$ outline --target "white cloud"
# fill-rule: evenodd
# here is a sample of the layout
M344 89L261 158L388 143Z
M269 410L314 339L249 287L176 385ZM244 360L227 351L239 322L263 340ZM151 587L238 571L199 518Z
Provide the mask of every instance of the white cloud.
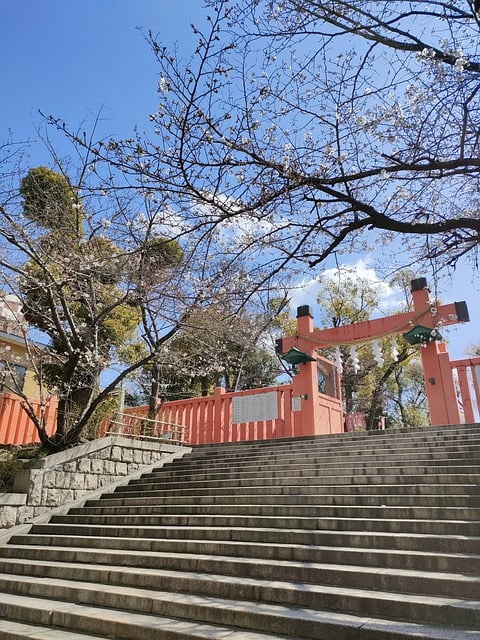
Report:
M360 259L355 262L342 264L334 268L327 269L315 277L299 282L292 292L291 301L291 308L294 315L298 306L310 305L315 318L318 307L317 297L321 282L327 280L344 281L348 280L356 282L362 281L375 288L379 293L380 308L387 314L399 308L404 301L404 295L398 287L393 287L387 282L379 277L369 260Z
M390 298L398 294L398 289L392 288L390 284L381 279L370 265L368 260L360 259L352 264L345 264L341 265L337 268L332 268L324 271L320 276L320 280L327 280L359 282L363 282L370 286L375 288L383 299Z
M154 222L154 230L156 235L164 236L169 238L173 238L184 234L190 230L191 226L190 222L186 220L183 216L175 211L169 206L167 206L156 214Z
M295 315L297 307L308 304L312 307L316 305L316 301L320 280L319 276L300 282L291 292L290 306L293 314Z

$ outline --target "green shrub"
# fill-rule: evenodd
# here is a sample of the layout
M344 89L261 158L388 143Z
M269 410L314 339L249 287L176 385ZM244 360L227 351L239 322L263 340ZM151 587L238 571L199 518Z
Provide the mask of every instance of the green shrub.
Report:
M15 474L18 469L21 468L21 462L11 454L8 456L3 457L0 461L0 493L10 492L13 488L13 483Z

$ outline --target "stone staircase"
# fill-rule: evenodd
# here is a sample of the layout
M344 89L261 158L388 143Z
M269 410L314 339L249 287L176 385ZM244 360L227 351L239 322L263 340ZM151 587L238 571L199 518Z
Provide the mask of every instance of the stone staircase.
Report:
M480 639L480 425L203 446L183 458L72 508L64 515L53 515L47 523L35 523L26 534L15 533L0 549L0 640L24 638L50 640L124 639L129 640L173 640L182 639L255 640L305 638L321 640Z

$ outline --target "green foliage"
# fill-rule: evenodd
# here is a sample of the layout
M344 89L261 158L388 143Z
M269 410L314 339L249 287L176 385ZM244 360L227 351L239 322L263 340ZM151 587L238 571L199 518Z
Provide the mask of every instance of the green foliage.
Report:
M345 270L339 272L338 280L329 279L323 283L318 293L317 300L320 304L320 320L323 325L336 327L361 322L368 320L377 306L379 297L378 288L374 288L364 279L356 277L354 273Z
M228 390L246 389L271 384L278 373L278 361L274 358L268 358L268 353L262 342L264 319L250 316L246 314L232 314L226 308L213 306L195 312L190 319L189 326L175 341L175 345L188 359L188 365L184 370L191 374L192 379L201 381L203 389L212 388L223 381Z
M393 376L388 383L387 392L389 396L391 409L390 418L393 427L423 427L429 425L429 419L427 401L424 385L423 370L419 357L408 360L405 366L399 366L395 371Z
M118 408L118 397L114 395L108 397L98 406L93 414L88 421L82 433L84 437L90 441L99 437L101 428L106 418L110 418L114 416Z
M223 385L228 390L251 389L275 384L280 371L278 359L266 346L265 331L267 326L283 327L290 324L288 309L283 315L277 314L277 305L265 314L233 313L223 306L215 304L199 309L189 316L188 323L166 348L162 349L154 360L146 366L137 380L142 390L140 396L144 402L151 389L155 389L161 401L178 399L213 393L215 386ZM136 402L141 401L137 395Z
M170 240L161 236L153 236L146 240L138 249L138 255L133 261L130 267L132 274L132 278L137 284L138 291L146 294L165 284L165 281L168 280L171 269L182 264L184 257L184 253L179 243L175 240Z
M28 444L16 446L12 448L12 456L16 459L28 459L26 460L41 458L45 457L48 454L44 447L40 444Z
M160 236L156 236L149 239L142 247L142 268L157 272L165 268L181 264L184 256L184 253L177 241L167 239Z
M100 330L99 335L104 344L113 346L117 348L121 348L130 344L130 340L135 336L136 330L141 319L141 313L139 309L126 304L119 304L110 311L100 325Z
M8 451L6 456L4 454L0 460L0 493L12 491L13 487L13 481L16 473L21 467L21 463Z
M55 231L80 234L82 225L82 210L80 201L75 191L65 177L46 167L41 166L31 169L21 182L20 192L23 197L23 207L25 216L37 224Z
M255 348L248 353L244 361L241 369L236 376L237 383L236 387L240 390L245 389L252 389L275 385L279 372L279 365L278 358L273 355L265 349Z
M278 332L279 335L283 336L294 335L297 329L297 322L292 316L288 298L285 296L283 297L274 297L269 302L266 315L269 319L268 324L271 330Z

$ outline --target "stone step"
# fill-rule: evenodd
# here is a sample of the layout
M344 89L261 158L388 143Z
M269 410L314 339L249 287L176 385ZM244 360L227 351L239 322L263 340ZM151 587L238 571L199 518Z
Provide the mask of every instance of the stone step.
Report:
M431 427L414 429L391 429L384 431L359 432L336 434L329 434L291 438L277 438L255 441L230 442L226 443L195 445L194 450L196 455L223 456L233 452L267 450L273 447L279 450L283 448L292 448L311 447L312 445L325 446L337 445L341 447L346 447L367 445L372 447L383 442L394 443L402 443L406 442L425 443L432 442L442 444L479 438L480 430L478 423L468 425L443 425L439 427Z
M293 496L304 495L343 495L347 490L349 495L356 496L385 495L395 493L404 496L438 495L443 496L454 494L476 497L480 496L480 486L473 483L439 484L430 483L374 484L354 484L346 485L323 483L318 485L318 481L311 484L277 484L268 485L260 483L230 484L226 486L215 486L207 489L203 486L192 483L189 487L176 486L167 486L162 488L143 490L128 484L116 488L114 492L106 492L103 496L109 499L135 499L141 497L150 498L174 496L207 496L211 493L223 495L245 495L255 491L271 495L289 495Z
M302 499L291 505L244 504L233 502L220 505L211 504L207 506L203 505L178 503L174 505L148 505L139 500L137 505L121 506L86 506L69 509L69 515L90 517L95 516L158 516L169 515L182 516L189 515L218 516L238 516L288 518L294 517L325 518L363 518L409 520L420 519L475 521L480 527L480 509L475 508L455 507L407 506L388 506L383 505L369 506L352 504L344 505L305 504Z
M418 593L480 600L480 578L472 573L472 568L468 574L451 572L427 571L416 569L374 567L329 563L283 560L277 559L273 565L270 559L200 554L154 552L150 551L113 550L92 548L56 546L45 549L29 545L9 545L0 556L3 573L24 573L23 561L38 564L52 563L55 567L58 562L85 565L104 565L161 571L190 572L228 576L236 579L240 577L274 581L280 578L285 581L370 590L375 591L382 589L394 592ZM56 569L54 575L60 576L61 567Z
M477 450L480 443L480 427L475 432L468 435L445 438L440 436L434 439L406 437L400 439L389 436L379 439L363 438L355 441L351 440L344 434L336 440L334 436L326 438L319 437L308 441L296 438L295 442L285 443L277 441L271 441L270 446L255 446L251 443L228 448L226 444L212 445L211 448L193 445L192 450L189 457L197 462L210 463L215 460L236 459L240 458L251 459L258 457L283 457L293 455L317 455L322 456L331 454L348 456L377 454L381 455L386 452L395 453L410 453L416 450L420 452L450 452L460 451L467 452Z
M415 446L409 445L402 448L386 445L376 448L367 447L363 449L353 448L346 449L332 446L317 448L292 449L283 451L272 450L258 453L254 455L246 452L242 455L217 457L207 457L195 455L195 449L185 457L178 459L170 465L172 469L183 468L191 465L195 468L217 466L225 463L246 464L259 461L282 463L290 460L301 459L310 460L316 463L328 460L339 460L343 461L358 460L397 459L401 461L412 459L450 460L450 458L471 459L478 458L480 451L480 435L479 433L478 442L462 446L452 444L447 446Z
M431 474L438 475L469 474L480 475L480 457L473 460L427 461L418 460L410 462L397 463L390 460L376 463L362 462L347 463L336 461L331 461L325 464L313 464L307 461L283 463L265 463L239 465L233 464L222 466L196 467L192 466L174 470L170 470L167 466L154 470L135 479L136 484L141 484L145 482L181 481L196 479L202 480L207 479L238 477L259 478L284 476L288 477L297 475L320 476L353 475L391 475L395 473L399 475L414 475Z
M201 485L205 490L211 486L216 487L221 480L222 486L251 486L253 482L260 481L265 486L276 484L283 485L299 485L310 486L316 484L358 485L385 484L395 485L404 484L442 484L446 485L469 484L476 486L480 485L480 474L461 473L443 474L432 473L411 475L399 473L396 469L391 469L382 473L356 475L354 474L330 475L315 473L300 475L288 475L287 477L280 473L275 478L266 473L264 477L255 476L251 478L246 477L242 474L228 478L217 477L205 478L193 478L189 480L178 480L167 477L156 482L141 479L132 481L128 484L118 488L118 492L137 491L151 491L156 489L172 487L183 488L197 488L201 480Z
M480 444L480 428L474 436L459 439L417 440L406 438L402 442L387 439L373 443L366 441L351 442L347 444L341 441L325 441L317 440L303 445L297 442L295 444L285 445L275 443L268 447L254 447L248 446L223 449L224 445L218 445L218 449L214 447L210 450L194 446L189 456L197 464L211 463L217 460L240 461L248 461L271 457L285 458L305 455L322 457L330 455L347 457L351 455L372 455L399 454L404 453L409 454L416 450L420 453L430 453L446 451L451 452L457 451L474 454Z
M381 475L391 473L393 469L398 473L414 475L435 473L436 474L475 474L480 475L480 465L477 460L473 463L467 460L453 460L448 463L435 461L425 462L416 461L415 464L399 464L389 460L376 463L333 461L327 464L315 464L310 461L292 461L280 465L273 462L266 464L262 462L256 465L251 464L239 465L227 465L220 467L213 466L207 469L203 468L187 467L183 469L171 469L165 467L147 474L143 474L138 480L133 480L132 484L138 484L150 481L156 482L166 480L183 480L194 479L198 480L219 478L221 479L239 476L263 478L268 477L288 477L296 475L332 475L337 471L343 475L347 472L358 474Z
M208 624L159 615L155 612L144 614L116 608L109 608L54 599L45 600L13 594L0 594L0 611L14 620L28 620L37 625L44 624L44 635L28 636L16 636L27 638L31 637L46 640L55 637L49 635L52 627L60 628L68 633L73 630L89 634L86 638L100 638L99 633L105 638L120 640L227 640L264 640L276 639L287 640L288 636L266 633L250 632L246 630L237 631L215 624ZM95 584L97 602L101 593ZM116 594L117 600L121 597L121 588ZM65 635L66 640L70 640L70 635ZM0 616L2 627L4 622ZM175 599L172 593L173 603Z
M421 551L429 551L435 553L455 553L459 552L476 555L480 554L480 535L466 536L462 534L457 535L410 533L394 533L375 531L367 532L360 529L348 531L336 530L316 530L271 528L237 527L230 525L223 527L200 527L173 525L175 526L140 526L67 524L63 523L56 524L51 522L43 524L34 524L31 528L31 533L37 535L130 538L139 538L168 539L251 542L269 544L293 544L361 547L367 549L387 549Z
M395 622L379 617L375 618L281 606L277 604L261 604L195 596L190 594L168 594L162 599L163 592L145 590L133 592L125 587L105 586L102 592L88 584L78 584L77 594L81 595L80 603L54 599L48 600L48 606L42 606L38 598L6 593L0 594L0 609L12 618L49 619L52 624L62 626L49 636L51 625L46 634L40 635L40 627L1 620L0 639L5 640L28 638L35 640L81 640L96 637L100 640L111 637L121 640L266 640L299 638L300 632L306 637L318 640L415 640L458 640L463 637L473 640L480 640L480 631L465 631L457 626L449 628L403 622ZM137 595L136 602L150 608L148 614L121 610L119 606L125 596L131 600ZM103 629L106 636L93 636L69 632L68 627L86 631L92 628ZM50 583L55 591L69 585L56 580ZM113 601L112 607L96 606L100 594L103 601ZM254 624L266 628L265 632L252 631L247 628ZM192 614L201 619L212 619L212 623L191 621ZM235 623L243 629L237 630L230 625ZM292 632L287 635L278 629L286 629ZM10 629L18 635L7 635ZM183 621L179 616L183 613L187 616ZM57 632L66 634L61 637ZM93 598L93 604L87 603Z
M455 535L476 536L480 531L480 522L473 520L436 520L420 519L365 518L360 516L356 518L318 517L299 516L295 517L234 515L212 515L206 514L200 515L180 514L158 515L71 515L53 515L50 521L54 523L71 524L151 526L225 527L280 528L341 531L363 530L368 532L379 531L393 533L418 533L442 535Z
M258 487L258 493L246 492L242 494L238 493L212 494L207 495L203 493L199 495L189 493L176 495L167 495L128 497L105 497L87 500L84 506L89 508L96 507L108 508L112 507L116 508L134 506L141 504L145 506L186 504L207 506L212 505L228 505L234 502L239 505L249 504L274 505L297 505L300 496L298 494L260 493L262 487ZM406 507L410 506L421 507L467 508L480 509L480 495L440 494L413 495L409 494L369 494L371 495L319 493L315 494L301 495L301 502L306 505L373 506L400 507Z
M59 531L57 535L15 535L11 539L9 544L46 547L85 548L148 552L200 554L218 556L224 555L265 560L286 560L296 562L314 562L401 569L413 569L425 571L454 572L480 574L480 541L478 541L478 554L465 553L459 548L460 540L456 538L454 546L458 552L435 552L388 548L371 548L367 539L365 547L355 547L325 546L301 544L280 544L244 541L196 539L169 539L125 537L103 537L64 535Z
M22 637L19 625L34 638L53 638L48 630L58 628L68 634L100 638L153 640L181 638L259 639L380 640L480 638L480 428L473 426L352 434L194 447L190 454L96 498L77 503L68 513L57 511L48 522L37 521L27 534L20 530L0 550L0 623L14 624L11 638Z
M34 625L2 619L0 614L0 640L110 640L105 636L94 635L59 629L47 628L44 626Z
M381 591L371 590L367 587L356 587L285 581L284 576L270 579L195 572L125 566L80 564L66 562L22 561L9 560L1 565L3 577L0 583L1 591L13 590L12 584L29 585L28 576L41 578L44 595L46 586L51 594L52 580L66 580L74 593L77 582L94 583L96 595L95 605L102 603L102 595L108 592L107 586L123 587L123 608L136 609L131 602L125 603L128 597L126 589L159 590L171 593L186 593L199 596L237 601L248 601L260 606L264 603L306 608L320 611L337 610L354 615L387 617L396 620L412 621L438 625L451 625L455 624L480 630L480 600L434 595L427 591L423 594L390 591L385 584ZM19 575L10 575L16 567ZM198 620L198 615L190 613L194 620ZM100 627L99 632L105 633Z
M208 445L193 445L192 455L196 458L224 458L247 455L252 456L271 453L278 455L288 451L335 450L340 452L353 450L364 451L380 451L385 448L397 449L424 448L462 447L479 444L480 438L480 429L477 425L474 429L443 434L439 432L427 435L421 433L415 434L409 430L399 435L390 430L385 433L365 434L334 434L326 436L314 436L309 438L277 439L254 442L247 442L227 443Z
M466 447L449 449L435 447L426 449L415 447L403 450L393 449L354 451L338 451L334 449L327 451L323 450L290 451L282 453L265 453L252 456L237 456L217 458L198 458L192 453L188 453L170 467L173 471L191 468L196 470L236 466L240 467L266 465L285 465L305 462L315 466L321 466L325 464L342 464L367 463L371 462L374 466L378 464L391 462L395 464L414 463L418 461L427 463L442 462L449 465L450 460L459 460L461 464L464 460L478 462L480 456L479 449L480 445L467 445Z

